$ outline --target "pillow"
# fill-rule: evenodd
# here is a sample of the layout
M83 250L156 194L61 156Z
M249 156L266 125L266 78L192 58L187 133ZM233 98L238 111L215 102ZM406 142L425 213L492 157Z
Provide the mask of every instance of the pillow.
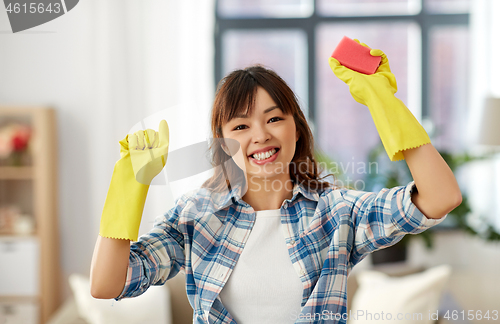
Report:
M141 324L145 323L152 324L172 324L169 292L167 286L152 286L143 294L137 297L131 298L126 298L119 301L112 299L96 299L91 296L90 291L90 282L89 278L76 274L72 274L69 278L69 282L76 301L79 315L90 324Z
M451 267L447 265L441 265L416 274L400 277L392 277L380 272L367 270L360 272L356 275L359 287L354 295L348 323L353 324L396 322L400 324L416 323L421 324L433 324L437 318L440 297L451 272Z

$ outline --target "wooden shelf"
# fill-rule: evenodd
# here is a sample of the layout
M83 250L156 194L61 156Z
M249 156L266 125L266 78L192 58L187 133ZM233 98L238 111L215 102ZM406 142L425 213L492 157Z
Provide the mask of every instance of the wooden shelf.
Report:
M55 109L45 107L11 107L0 106L0 125L6 125L13 122L28 123L32 130L32 136L30 140L30 154L25 166L0 166L0 205L19 207L20 213L34 217L35 224L35 232L28 235L18 235L6 231L0 235L0 244L4 247L11 249L8 256L10 262L0 261L1 270L9 275L0 278L0 287L4 288L0 298L0 303L9 304L36 304L38 320L30 323L45 324L61 303L61 286L62 280L59 253L60 248L59 239L58 210L58 174L57 125ZM26 264L22 271L16 271L18 264ZM17 284L6 285L13 282ZM4 258L6 252L4 248ZM4 280L13 280L8 282Z
M33 169L33 167L27 166L14 167L4 166L0 166L0 179L3 180L10 180L8 179L17 180L29 180L33 179L34 174Z
M36 296L0 296L0 303L23 303L21 304L28 303L38 303L40 300L40 298Z

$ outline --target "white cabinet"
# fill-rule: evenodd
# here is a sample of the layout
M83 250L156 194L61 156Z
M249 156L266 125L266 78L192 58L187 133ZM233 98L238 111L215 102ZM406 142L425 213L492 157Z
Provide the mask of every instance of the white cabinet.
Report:
M0 295L17 296L31 296L35 297L39 295L39 245L37 239L30 237L25 239L13 238L9 239L8 237L0 239L0 258L1 262L0 269Z
M35 303L0 303L0 323L5 324L38 324L40 315L39 312L39 306Z

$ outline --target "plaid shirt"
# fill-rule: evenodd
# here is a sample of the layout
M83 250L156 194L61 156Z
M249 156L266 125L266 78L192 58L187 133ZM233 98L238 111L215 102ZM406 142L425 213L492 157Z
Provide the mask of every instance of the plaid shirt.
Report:
M281 207L281 222L283 226L290 259L303 285L302 305L300 314L290 314L297 323L345 323L347 300L347 278L352 267L373 251L395 244L407 233L417 234L445 219L427 219L411 201L411 193L415 186L413 181L406 186L383 189L379 193L342 189L327 189L323 191L309 191L300 184L295 184L292 198L284 201ZM219 294L230 275L245 245L255 220L255 213L252 207L241 199L241 187L236 186L229 193L214 193L205 188L198 189L177 199L174 207L155 221L154 228L131 245L129 265L125 287L116 300L140 295L151 285L161 285L181 271L185 272L188 299L194 310L193 323L236 323L219 298Z

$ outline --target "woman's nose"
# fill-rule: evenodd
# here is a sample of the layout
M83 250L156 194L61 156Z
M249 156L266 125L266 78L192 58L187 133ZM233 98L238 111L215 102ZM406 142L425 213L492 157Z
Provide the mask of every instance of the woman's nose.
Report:
M253 129L252 138L254 143L263 143L270 139L271 137L271 135L266 128L267 127L261 126L254 126Z

